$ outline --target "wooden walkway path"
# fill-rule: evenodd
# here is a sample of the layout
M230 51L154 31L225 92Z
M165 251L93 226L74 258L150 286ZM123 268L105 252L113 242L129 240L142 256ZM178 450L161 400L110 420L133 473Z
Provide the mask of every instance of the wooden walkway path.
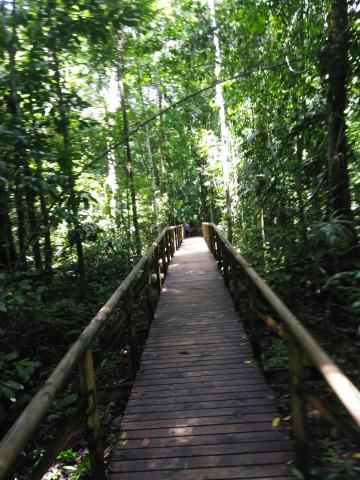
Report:
M226 479L293 480L290 467L292 445L277 428L272 427L272 421L278 414L272 399L272 393L251 353L251 348L217 266L202 237L194 237L185 241L172 260L142 358L141 368L138 374L123 418L120 439L112 458L110 479L115 480L221 480Z

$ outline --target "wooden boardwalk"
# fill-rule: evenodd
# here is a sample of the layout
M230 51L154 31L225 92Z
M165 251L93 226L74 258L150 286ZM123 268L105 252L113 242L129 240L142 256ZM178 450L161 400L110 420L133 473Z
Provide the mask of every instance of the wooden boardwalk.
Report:
M272 393L252 355L250 345L215 262L202 237L186 239L173 258L142 358L141 368L138 374L124 415L118 444L112 458L110 479L116 480L216 480L229 479L288 480L293 479L289 465L292 457L292 444L278 428L272 427L272 420L279 415L272 399Z

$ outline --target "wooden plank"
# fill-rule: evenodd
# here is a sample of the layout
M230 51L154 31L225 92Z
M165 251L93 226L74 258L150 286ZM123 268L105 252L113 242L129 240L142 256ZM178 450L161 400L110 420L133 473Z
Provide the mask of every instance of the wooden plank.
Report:
M212 380L213 377L206 377L201 382L181 381L177 381L177 383L170 382L161 382L161 380L155 383L138 381L134 388L136 392L137 389L143 387L149 392L167 389L176 390L182 390L191 389L195 393L201 390L204 391L204 388L211 389L218 387L238 387L239 390L246 389L250 389L252 385L258 386L259 378L243 378L234 376L232 377L216 380Z
M127 450L141 449L154 448L164 448L175 447L217 445L246 443L279 441L283 441L285 438L282 432L274 430L270 431L259 431L231 433L208 434L165 437L139 438L126 438L126 441L120 440L117 444L116 449Z
M143 411L138 413L128 412L126 417L127 421L134 422L150 420L179 419L210 417L214 416L241 415L240 416L257 413L273 413L276 417L276 407L271 403L267 405L250 406L242 407L237 406L233 407L198 408L168 411L160 411L147 413Z
M262 373L256 369L251 369L246 367L242 368L239 366L236 368L216 371L216 373L207 370L194 372L190 371L186 372L179 370L168 373L160 373L157 375L150 371L146 372L139 376L139 380L138 385L142 385L146 383L150 384L152 383L156 384L181 383L195 383L200 386L203 383L210 381L222 381L234 379L245 381L249 378L259 380L263 379Z
M127 414L139 413L160 412L158 411L165 412L201 409L203 410L212 409L228 408L235 407L239 408L264 406L269 405L273 406L273 403L269 400L265 398L261 398L235 399L230 400L225 397L225 399L209 401L206 397L206 401L173 403L165 404L161 403L157 405L140 405L136 402L130 403L127 407Z
M272 422L274 415L270 413L254 414L242 414L240 412L230 415L215 416L207 417L208 416L200 417L195 417L188 419L169 419L152 421L154 420L144 420L139 422L128 420L126 416L122 423L122 427L125 431L146 428L170 428L193 427L198 426L221 425L236 423L243 423Z
M236 364L221 365L223 366L222 370L220 365L218 365L218 368L203 368L196 368L196 366L189 369L189 367L182 367L175 370L173 369L169 371L154 371L151 367L143 370L139 372L140 378L148 378L152 376L156 376L156 378L163 378L196 377L206 375L211 375L215 377L221 373L234 374L234 375L241 374L251 374L255 373L262 375L261 370L254 365L253 366L247 365L243 366L240 362Z
M141 477L139 472L131 472L121 473L111 470L110 479L127 480L139 480L140 477L143 480L228 480L245 479L270 480L274 478L278 480L292 480L295 478L289 474L289 470L287 466L282 464L277 464L273 465L220 467L214 468L200 468L181 470L166 470L160 471L153 469L147 472L141 472Z
M157 395L153 396L142 394L137 396L133 394L128 403L128 407L133 404L142 407L148 405L163 405L193 402L200 403L200 402L216 400L223 402L226 400L243 399L250 400L254 400L254 402L267 398L274 399L269 389L265 387L257 386L258 390L240 391L229 391L221 392L207 391L204 393L192 395L194 394L177 396L167 395Z
M185 371L193 371L193 372L202 370L203 368L207 369L211 369L212 371L221 370L225 367L230 367L233 365L237 366L241 362L244 360L244 357L236 356L234 357L222 357L218 360L214 361L209 359L197 360L193 360L189 363L190 362L179 362L169 365L162 362L158 363L150 362L142 365L142 371L148 369L152 372L156 373L157 372L162 373L167 372L171 372L176 370L180 367Z
M161 448L156 448L152 447L150 442L146 448L142 448L130 450L117 449L113 457L115 461L124 460L128 460L166 458L175 458L199 456L232 455L251 453L285 452L290 451L291 447L288 441L284 440L275 440L271 441L264 441L248 443L217 444L207 445L185 446Z
M232 382L224 385L215 385L216 382L210 382L210 384L197 387L188 388L180 385L172 385L171 388L167 387L160 389L159 386L144 386L142 387L135 385L131 395L132 397L151 398L158 398L178 395L178 398L188 395L208 395L211 393L226 393L253 392L258 391L271 393L271 390L263 384L256 383L254 384L245 383L234 380Z
M189 426L180 426L165 428L154 428L134 429L126 429L124 424L121 431L126 433L126 438L128 439L141 438L139 439L150 438L170 437L175 436L180 437L199 435L220 434L235 433L271 431L271 422L267 421L258 421L260 422L248 423L241 423L239 422L219 425ZM278 430L277 426L274 430Z
M176 255L170 267L158 305L126 411L122 419L118 442L111 463L111 478L125 480L181 480L268 479L292 479L287 463L291 458L291 444L282 431L283 422L277 427L272 427L272 420L279 415L273 401L273 395L252 355L252 349L237 316L230 296L211 256L203 247L203 240L192 239L185 241L181 255Z
M285 463L291 459L291 453L281 452L267 452L251 453L232 455L225 455L199 456L167 458L153 458L150 460L144 460L138 459L134 461L130 460L125 460L117 461L115 458L111 465L111 470L119 472L144 471L148 471L152 469L157 470L180 470L201 468L208 467L223 467L259 465L268 465Z

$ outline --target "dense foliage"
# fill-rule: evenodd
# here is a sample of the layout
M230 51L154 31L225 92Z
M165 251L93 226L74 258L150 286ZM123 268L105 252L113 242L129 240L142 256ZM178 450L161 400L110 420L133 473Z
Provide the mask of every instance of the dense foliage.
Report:
M163 225L189 221L194 233L199 233L203 219L223 225L229 236L304 321L314 312L326 330L345 326L352 335L359 335L357 319L360 309L358 287L360 275L357 236L360 196L359 145L359 2L342 0L290 1L266 0L225 0L214 3L210 0L1 0L0 89L0 293L1 349L0 418L16 412L29 399L29 379L36 384L42 379Z

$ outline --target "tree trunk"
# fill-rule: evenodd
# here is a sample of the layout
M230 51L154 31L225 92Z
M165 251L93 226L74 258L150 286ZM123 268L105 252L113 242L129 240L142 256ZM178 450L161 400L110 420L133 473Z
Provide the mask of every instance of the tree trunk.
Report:
M198 171L199 171L200 194L201 206L201 221L211 221L212 216L211 211L209 197L209 190L206 184L207 179L206 176L206 166L203 157L197 155L196 151L193 145L193 154L196 159Z
M5 6L5 1L3 0L1 6L1 20L5 47L9 57L9 79L10 95L8 101L8 109L12 119L13 127L16 132L16 138L14 146L14 150L16 158L15 162L17 169L17 174L15 178L15 205L17 216L17 234L19 255L18 258L18 267L21 269L26 269L26 256L25 252L26 246L26 222L23 201L23 189L22 185L24 184L23 169L24 155L25 151L23 126L22 125L22 112L21 112L16 80L17 75L16 66L16 53L15 49L16 31L16 24L15 19L16 5L15 0L13 0L11 13L13 25L11 39L9 37L6 20L8 11Z
M68 206L70 214L69 226L72 231L72 238L75 245L77 256L78 273L79 281L79 288L80 292L84 292L86 277L85 264L81 234L80 229L80 224L78 218L78 208L75 191L75 180L73 172L73 168L71 154L71 144L69 132L69 122L67 109L64 98L61 79L61 75L57 47L57 38L56 25L54 26L51 18L52 10L50 10L49 16L51 24L51 38L52 36L51 51L54 71L55 89L58 99L58 111L60 119L58 129L59 133L62 137L64 153L61 165L61 169L68 179Z
M9 195L4 181L0 179L0 266L4 266L9 270L11 270L12 266L16 261L17 257L13 235L11 221L9 213ZM6 178L5 175L4 169L0 168L0 177Z
M164 180L165 169L166 165L165 146L164 122L164 120L162 112L159 116L159 138L160 160L160 187L163 194L166 190L166 183ZM158 96L158 103L159 111L161 112L163 108L163 99L162 88L160 84L157 86Z
M221 149L220 154L225 194L227 230L227 235L230 242L232 241L233 232L232 207L232 200L230 188L230 175L231 165L229 144L230 146L230 133L226 122L225 103L224 101L222 85L220 83L215 86L216 98L216 103L219 109L220 132L221 140ZM220 41L217 33L218 27L215 14L215 0L207 0L210 13L210 18L213 30L213 40L215 52L215 77L218 82L221 77L221 67L222 61L221 54Z
M146 123L145 128L145 146L150 166L151 178L151 186L153 205L155 223L158 231L160 223L159 214L158 199L157 194L158 188L156 176L156 167L152 150L151 145L149 129L148 125ZM142 114L143 118L146 118L146 113L145 109L140 73L138 66L138 86L141 105Z
M135 186L130 143L128 137L129 130L127 108L126 87L123 80L123 61L120 57L117 66L117 70L118 82L120 97L123 120L123 134L126 139L125 143L126 157L127 161L126 168L126 174L129 180L129 186L131 198L133 223L135 234L135 248L136 254L139 258L141 255L141 241L138 218Z
M339 216L348 220L352 220L348 173L347 166L347 148L345 114L347 96L346 92L348 73L348 23L347 0L332 0L331 5L329 42L327 64L328 82L327 105L328 149L328 205L330 217Z
M307 224L305 214L305 207L303 199L302 178L302 164L303 144L303 140L302 136L298 135L296 142L296 157L297 163L296 170L294 176L295 189L298 202L298 206L299 216L301 231L301 241L304 247L306 248L308 244Z

